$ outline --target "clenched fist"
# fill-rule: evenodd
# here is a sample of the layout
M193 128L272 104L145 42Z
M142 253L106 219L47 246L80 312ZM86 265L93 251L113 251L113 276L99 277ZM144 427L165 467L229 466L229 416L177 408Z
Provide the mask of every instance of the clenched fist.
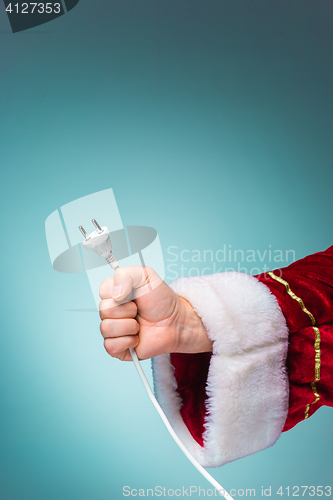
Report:
M173 352L190 353L207 352L212 350L212 344L199 317L188 302L173 291L157 274L154 270L148 267L134 266L117 269L113 278L105 279L100 288L101 303L100 301L101 332L104 338L104 345L107 352L113 357L126 361L132 360L129 349L135 347L139 359L147 359L159 355Z

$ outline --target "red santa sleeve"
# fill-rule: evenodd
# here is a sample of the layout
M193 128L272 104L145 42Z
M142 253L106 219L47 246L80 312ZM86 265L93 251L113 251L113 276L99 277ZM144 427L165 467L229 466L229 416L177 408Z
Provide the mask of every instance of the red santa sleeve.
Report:
M215 467L267 448L275 443L280 434L310 416L322 405L333 406L333 246L327 250L307 257L285 268L253 277L243 273L230 272L189 278L179 278L170 285L176 293L188 300L200 317L213 344L213 353L160 355L152 359L155 393L177 434L195 458L205 467Z

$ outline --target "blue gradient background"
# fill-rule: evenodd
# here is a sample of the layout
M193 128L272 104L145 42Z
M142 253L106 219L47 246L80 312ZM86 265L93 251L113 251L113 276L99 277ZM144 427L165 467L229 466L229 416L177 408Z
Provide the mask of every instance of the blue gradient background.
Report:
M300 0L224 0L82 1L64 17L32 30L12 35L4 9L0 9L1 181L1 431L0 498L4 500L98 500L122 498L122 487L145 488L159 485L171 488L193 485L210 488L173 443L148 400L132 365L112 360L103 350L97 314L72 312L67 309L92 308L92 297L85 275L57 274L50 265L43 225L48 215L66 202L112 186L124 224L152 226L158 230L166 260L170 244L182 249L220 249L224 243L243 249L295 249L297 259L332 245L332 66L332 40L333 10L331 2ZM274 447L212 471L225 488L256 488L259 497L261 488L300 485L332 485L332 410L325 408L281 437Z

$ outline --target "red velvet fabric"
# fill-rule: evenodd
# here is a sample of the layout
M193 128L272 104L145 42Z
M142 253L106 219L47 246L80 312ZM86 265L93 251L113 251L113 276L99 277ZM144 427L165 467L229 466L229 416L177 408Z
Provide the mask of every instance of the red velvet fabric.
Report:
M292 292L302 299L305 306L313 315L320 333L320 380L315 383L319 400L314 403L316 399L311 384L315 379L315 334L310 318L302 309L299 303L288 294L285 285L276 281L267 274L262 274L256 277L267 286L276 297L286 319L289 331L289 345L287 363L290 389L289 410L287 419L283 430L287 431L305 418L306 405L310 405L308 415L310 416L322 406L333 406L333 246L324 251L316 253L298 261L283 269L274 271L274 273L288 283Z
M333 406L333 246L324 251L314 254L296 262L285 268L273 272L288 283L292 292L302 299L305 306L313 315L320 332L321 339L320 346L320 380L316 382L316 388L320 398L317 402L313 404L316 398L310 383L315 380L315 351L314 347L315 335L309 316L303 311L299 303L288 294L285 286L271 278L267 273L258 275L257 279L266 285L275 296L286 319L289 331L289 345L287 361L290 389L289 411L283 431L287 431L304 419L306 406L310 405L308 415L310 416L323 405ZM177 390L183 401L181 413L183 419L194 439L203 447L204 420L206 413L205 402L207 398L206 389L206 383L210 361L211 353L189 354L171 353L171 361L175 369L175 376L177 384Z
M198 443L203 446L204 419L206 411L205 406L205 402L207 398L206 389L206 384L211 355L211 353L185 354L171 353L171 361L175 369L175 375L177 383L177 391L181 397L183 403L180 411L183 419L191 434Z

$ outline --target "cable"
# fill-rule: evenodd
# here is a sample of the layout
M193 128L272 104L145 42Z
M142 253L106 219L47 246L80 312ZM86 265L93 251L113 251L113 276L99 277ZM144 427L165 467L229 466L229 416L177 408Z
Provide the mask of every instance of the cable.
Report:
M164 424L172 437L182 451L189 460L196 468L214 487L226 500L233 500L233 498L197 461L189 452L177 435L168 420L166 416L154 395L147 379L139 361L136 352L134 348L130 348L130 352L134 363L149 397L151 401L161 418Z
M134 348L130 348L130 353L135 366L150 399L156 410L160 416L165 426L176 443L188 459L201 474L206 478L225 500L233 500L233 497L207 472L189 452L177 435L171 425L157 400L154 395L140 363ZM101 227L94 218L92 222L97 229L91 234L86 233L83 227L79 225L79 229L85 238L83 245L87 248L92 249L108 262L112 269L116 270L119 266L119 264L112 252L112 245L109 237L110 233L107 227Z

